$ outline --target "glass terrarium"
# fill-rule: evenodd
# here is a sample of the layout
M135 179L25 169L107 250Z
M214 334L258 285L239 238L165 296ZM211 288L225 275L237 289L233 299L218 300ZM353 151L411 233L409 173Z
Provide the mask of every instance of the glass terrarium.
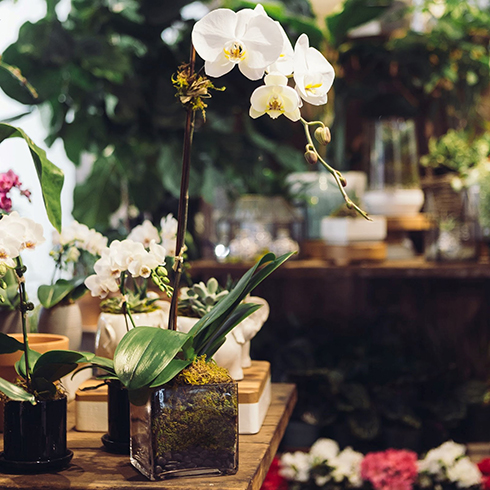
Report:
M163 387L154 391L145 405L139 406L131 405L131 440L130 457L132 465L151 480L160 480L186 476L211 475L227 475L236 474L238 467L238 386L236 382L201 385L187 385Z

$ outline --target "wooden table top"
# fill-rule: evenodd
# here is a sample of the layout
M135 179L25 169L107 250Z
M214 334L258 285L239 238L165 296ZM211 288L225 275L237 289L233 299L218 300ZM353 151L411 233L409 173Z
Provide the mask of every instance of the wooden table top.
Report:
M68 448L74 452L74 456L69 467L63 471L38 475L14 475L0 474L0 489L5 490L15 489L38 490L110 490L156 489L161 490L183 489L190 490L208 489L223 490L259 490L275 455L293 410L297 397L295 385L290 384L272 384L272 401L260 432L254 435L239 435L239 468L237 474L232 476L184 478L166 481L149 481L131 466L128 456L110 454L104 450L101 441L102 433L69 431L68 436ZM68 427L75 427L74 406L70 404L68 414Z

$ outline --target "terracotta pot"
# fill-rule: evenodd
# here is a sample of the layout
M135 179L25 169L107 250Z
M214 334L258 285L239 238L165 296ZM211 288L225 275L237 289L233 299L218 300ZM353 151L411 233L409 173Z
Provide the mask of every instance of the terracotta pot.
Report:
M77 303L65 305L60 304L48 309L42 308L39 316L38 329L38 333L46 333L64 335L68 337L69 341L69 349L74 350L79 350L82 340L82 318L80 308Z
M30 333L28 336L29 347L34 350L42 354L51 350L68 349L69 345L69 340L66 336L60 335L41 333ZM14 382L18 376L15 370L14 364L22 357L22 350L14 353L0 355L0 377L9 381ZM0 401L0 430L3 431L3 403ZM21 342L23 338L22 334L12 334L10 335Z

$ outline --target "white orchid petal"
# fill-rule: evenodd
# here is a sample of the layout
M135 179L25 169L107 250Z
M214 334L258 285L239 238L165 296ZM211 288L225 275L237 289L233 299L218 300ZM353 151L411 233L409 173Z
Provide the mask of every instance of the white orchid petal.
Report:
M216 61L205 61L205 67L204 65L206 75L216 78L220 77L231 71L236 64L230 61L223 55L221 58Z
M272 72L265 76L264 81L266 85L275 85L286 86L288 81L287 77L282 74L278 72Z
M236 37L236 27L238 19L237 14L229 9L217 9L210 12L195 24L192 33L192 42L199 56L206 61L214 61L222 52L224 44Z
M265 68L252 68L245 62L247 61L244 61L239 64L239 69L244 76L253 81L258 80L259 80L263 77Z
M247 49L247 57L249 66L253 68L264 68L277 61L282 51L283 45L283 39L279 25L274 21L268 17L257 15L249 21L246 32L241 39L244 43Z
M256 110L253 106L251 106L249 112L250 117L254 119L255 119L265 114L265 111L260 111Z
M301 117L301 115L299 107L294 110L295 111L289 112L285 112L284 115L289 119L294 122L298 121Z

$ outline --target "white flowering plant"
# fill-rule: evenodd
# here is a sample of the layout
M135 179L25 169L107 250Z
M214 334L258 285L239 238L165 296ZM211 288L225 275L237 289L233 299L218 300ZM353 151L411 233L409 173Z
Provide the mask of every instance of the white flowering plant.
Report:
M84 283L86 278L93 269L94 264L100 256L102 251L107 245L107 238L93 229L89 229L86 225L74 221L69 225L62 228L61 232L55 231L53 235L53 248L50 253L56 264L50 285L41 285L38 289L38 298L43 307L52 308L59 304L68 304L72 303L84 295L87 289ZM63 274L69 274L72 278L59 277Z
M474 464L466 454L466 449L464 445L455 443L454 441L447 441L438 447L428 451L424 458L418 461L418 473L419 471L418 483L421 488L433 488L476 489L481 487L482 475L477 465Z
M0 282L8 271L13 271L17 280L19 300L19 308L21 312L23 340L22 342L4 333L0 333L0 354L4 354L23 351L23 356L16 364L16 370L22 381L21 386L0 378L0 391L12 400L23 401L28 401L34 404L39 400L55 397L58 390L57 383L62 377L71 372L81 363L89 362L95 354L70 351L53 350L42 355L29 349L27 330L27 312L35 307L27 300L25 286L25 276L26 268L22 262L20 254L26 250L32 250L45 241L42 226L27 218L19 216L17 212L12 213L1 217L0 222Z

